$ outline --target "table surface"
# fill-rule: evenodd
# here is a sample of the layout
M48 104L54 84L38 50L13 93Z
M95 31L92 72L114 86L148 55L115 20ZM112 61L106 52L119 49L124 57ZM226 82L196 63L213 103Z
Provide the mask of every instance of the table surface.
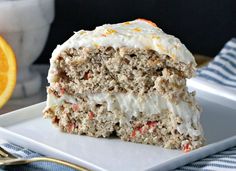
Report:
M30 69L33 71L39 71L42 77L42 81L41 90L36 94L30 97L25 98L11 99L0 109L0 114L2 114L15 110L32 105L37 103L42 102L46 100L46 86L48 85L47 80L47 75L49 67L49 65L33 65Z

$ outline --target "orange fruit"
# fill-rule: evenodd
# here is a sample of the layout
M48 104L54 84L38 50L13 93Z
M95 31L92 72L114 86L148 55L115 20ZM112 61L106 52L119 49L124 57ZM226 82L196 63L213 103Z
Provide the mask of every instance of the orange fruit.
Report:
M13 51L9 44L0 36L0 108L6 103L11 96L13 92L16 82L17 68L16 63L16 59Z

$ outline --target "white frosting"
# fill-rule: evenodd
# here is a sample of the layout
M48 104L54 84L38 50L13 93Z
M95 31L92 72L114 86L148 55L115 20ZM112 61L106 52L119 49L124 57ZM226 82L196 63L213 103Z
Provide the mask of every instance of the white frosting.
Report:
M68 40L62 45L57 47L52 54L52 58L57 57L60 52L67 48L90 47L96 47L103 46L107 47L110 46L116 48L121 47L125 47L147 49L151 49L156 51L160 54L169 56L175 60L188 64L192 62L195 66L196 64L193 55L189 52L185 46L180 41L180 40L173 36L165 33L159 28L152 23L142 20L138 19L133 21L123 23L115 24L106 24L102 26L97 27L94 31L88 31L82 30L77 32Z
M96 104L100 104L106 102L108 111L113 111L117 109L125 113L127 117L127 120L130 120L132 116L136 116L140 112L147 114L157 114L162 113L163 110L169 110L174 114L179 116L183 119L183 123L177 126L177 130L181 133L187 133L191 136L198 136L202 133L199 122L200 115L199 111L195 106L191 106L187 103L183 101L176 105L163 97L158 95L147 95L144 97L137 97L131 94L123 94L119 93L119 94L112 95L105 93L94 94L88 95L90 105ZM73 103L77 103L73 96L64 95L60 98L57 98L50 94L48 94L47 107L49 107L62 104L64 100L65 101ZM195 130L191 125L195 125L199 130Z
M52 94L48 93L47 96L46 107L49 108L51 107L58 106L62 105L64 101L71 103L77 103L77 101L71 96L65 94L59 98L56 97Z

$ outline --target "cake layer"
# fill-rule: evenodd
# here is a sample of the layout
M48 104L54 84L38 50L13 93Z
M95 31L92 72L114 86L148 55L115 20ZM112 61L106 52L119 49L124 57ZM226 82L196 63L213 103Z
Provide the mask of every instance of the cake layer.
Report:
M141 96L135 96L131 94L114 94L101 93L97 94L88 95L88 102L92 105L107 103L107 111L113 111L118 110L125 114L129 121L133 116L137 117L140 113L144 113L147 115L160 114L158 115L164 114L166 110L179 117L183 120L182 124L178 125L177 129L180 133L187 134L194 136L198 136L201 134L201 130L197 130L193 127L199 127L199 119L200 115L199 110L195 105L191 106L191 104L182 101L177 104L175 104L172 102L157 94L152 94Z
M46 110L44 112L46 117L50 117L54 123L60 127L64 131L71 133L76 133L99 137L107 137L115 133L124 140L128 141L151 144L160 145L169 148L180 148L184 149L184 145L188 144L191 149L201 146L203 142L203 137L201 127L199 121L199 112L197 108L192 107L184 102L178 106L176 106L157 95L148 95L141 100L134 96L130 95L120 94L114 95L102 94L83 96L79 96L73 97L66 94L59 96L53 91L49 90ZM152 108L153 104L160 107Z
M60 54L58 57L51 61L51 65L48 77L48 79L51 84L55 83L59 83L62 88L68 91L72 94L81 93L79 94L106 92L114 93L121 92L125 93L130 92L137 94L141 94L153 92L157 92L168 97L170 100L177 101L185 98L187 90L185 77L191 77L195 69L191 65L187 65L182 63L174 63L171 58L159 55L159 54L151 50L124 48L114 49L110 47L103 47L98 49L85 48L75 49L68 49Z
M89 47L97 48L100 47L110 47L117 48L124 47L133 48L148 49L153 50L159 53L159 54L168 56L172 58L173 60L187 64L192 63L195 67L196 65L194 58L184 45L178 39L171 35L166 34L159 28L155 24L144 20L139 19L132 21L123 23L115 24L106 24L102 26L98 27L92 31L88 31L82 30L78 32L75 32L74 36L73 36L62 45L57 47L54 51L52 57L56 57L63 51L70 48Z
M193 136L198 136L202 134L201 129L198 129L200 126L199 120L200 116L199 109L193 97L189 97L191 102L189 103L182 101L177 104L174 103L157 94L146 94L142 96L136 96L132 94L125 94L121 93L115 94L102 93L96 94L81 95L77 96L77 98L64 93L59 95L54 89L50 89L47 99L47 108L50 108L54 106L60 105L65 102L73 104L78 106L85 101L87 101L86 110L93 110L94 106L99 105L106 104L107 108L105 109L110 112L117 111L125 115L121 119L120 117L119 123L125 123L130 121L132 117L136 117L143 113L147 115L156 115L154 114L162 115L166 111L170 111L174 115L178 116L183 119L181 125L177 125L177 130L182 134Z

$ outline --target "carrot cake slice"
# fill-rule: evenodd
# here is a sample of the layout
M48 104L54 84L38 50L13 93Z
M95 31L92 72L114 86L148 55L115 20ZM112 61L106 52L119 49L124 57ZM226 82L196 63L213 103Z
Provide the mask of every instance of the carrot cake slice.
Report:
M139 143L158 145L166 148L181 149L185 151L189 151L197 148L203 145L204 140L202 128L200 122L200 108L196 101L194 92L188 92L186 85L186 78L190 78L194 76L196 64L193 56L179 40L173 36L165 33L152 22L144 19L137 19L137 20L116 24L106 24L97 28L92 31L81 30L77 32L67 41L55 49L50 60L50 67L48 75L48 80L50 84L47 90L47 105L43 112L45 117L48 118L64 132L76 134L83 134L95 137L108 137L112 134L115 134L123 140Z

